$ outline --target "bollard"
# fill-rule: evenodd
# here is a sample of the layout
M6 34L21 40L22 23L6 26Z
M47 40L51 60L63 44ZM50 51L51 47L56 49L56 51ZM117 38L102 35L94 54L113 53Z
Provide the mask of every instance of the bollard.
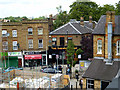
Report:
M17 90L19 90L19 82L17 82Z
M71 90L72 90L73 86L72 84L71 86Z
M77 81L76 83L76 90L77 88Z

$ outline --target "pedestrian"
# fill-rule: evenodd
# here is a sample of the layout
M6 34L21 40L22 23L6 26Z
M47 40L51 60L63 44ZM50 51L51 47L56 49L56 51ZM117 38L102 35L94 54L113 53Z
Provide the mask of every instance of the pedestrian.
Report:
M81 77L79 84L82 90L83 86L83 79Z
M76 73L76 78L78 82L79 77L79 73Z

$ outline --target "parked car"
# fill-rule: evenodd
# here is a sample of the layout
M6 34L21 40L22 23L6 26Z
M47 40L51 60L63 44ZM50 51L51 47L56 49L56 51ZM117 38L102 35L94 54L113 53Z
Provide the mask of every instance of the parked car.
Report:
M4 73L14 70L23 70L23 68L20 68L10 67L3 71L3 73Z
M54 69L55 68L46 68L42 71L45 73L62 73L62 71Z
M44 69L49 68L53 68L50 66L46 67L44 67L40 69L40 70L42 73Z

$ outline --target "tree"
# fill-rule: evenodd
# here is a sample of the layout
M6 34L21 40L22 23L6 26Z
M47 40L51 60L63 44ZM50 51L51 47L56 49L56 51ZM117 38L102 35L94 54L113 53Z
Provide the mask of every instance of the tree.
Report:
M69 12L70 16L70 18L71 18L75 19L80 20L80 17L84 17L84 20L88 20L90 15L91 16L93 17L93 21L94 19L95 21L99 19L97 16L98 12L98 5L94 2L74 2L71 6L70 4L70 8L71 8Z
M77 60L78 60L78 55L82 53L84 51L80 48L78 49L77 49L75 53L76 53L75 58L77 58ZM76 61L74 59L73 64L73 68L75 65L78 61L77 61Z
M116 2L116 15L120 15L120 0L117 4Z
M58 7L56 7L56 8L58 12L59 13L55 16L57 16L56 19L53 24L54 25L54 29L55 29L65 24L69 21L69 14L68 16L67 11L62 11L62 7L60 6Z
M73 42L70 40L68 42L67 51L66 49L67 53L67 64L71 65L69 66L72 67L73 66L74 56L75 51Z
M93 47L92 36L91 35L89 36L82 36L81 45L81 47L83 51L82 55L82 59L86 59L94 57L93 56ZM86 44L86 42L87 42L87 43Z

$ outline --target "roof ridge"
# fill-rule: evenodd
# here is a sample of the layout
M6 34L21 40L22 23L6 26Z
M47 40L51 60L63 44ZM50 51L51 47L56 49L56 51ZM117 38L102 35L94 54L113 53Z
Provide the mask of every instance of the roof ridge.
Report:
M63 25L51 32L49 33L52 34L53 33L66 26L70 23L69 22Z
M71 25L73 24L69 22L69 23L73 28L74 29L80 34L82 34L79 30L74 27L74 25Z

